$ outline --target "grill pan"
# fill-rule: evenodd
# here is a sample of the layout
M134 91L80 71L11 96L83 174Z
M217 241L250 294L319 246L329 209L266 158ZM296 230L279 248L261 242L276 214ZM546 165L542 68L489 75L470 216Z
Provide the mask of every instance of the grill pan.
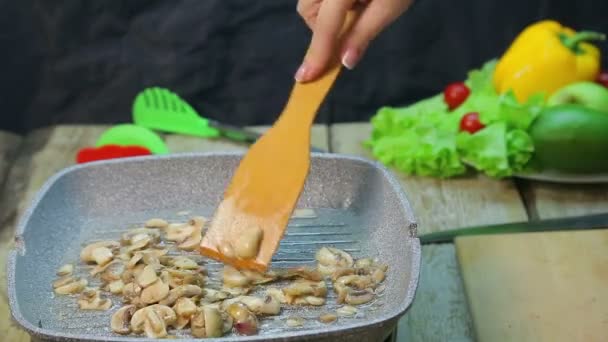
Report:
M116 299L110 312L80 311L72 297L54 296L51 285L58 267L66 263L78 264L79 251L86 242L102 239L117 239L121 231L152 217L180 220L179 212L186 210L195 215L211 216L243 153L192 153L102 161L67 168L49 179L21 219L17 231L15 249L10 252L8 263L8 289L11 311L15 321L37 339L60 341L158 341L139 336L122 336L112 333L109 326L110 315L121 306ZM329 283L327 304L319 308L285 308L279 316L261 319L260 335L247 337L231 335L212 340L225 341L381 341L386 338L412 302L418 282L420 259L420 243L416 235L416 223L407 199L394 177L381 165L356 157L313 153L310 173L297 208L312 208L317 216L312 218L293 218L270 267L286 267L300 265L314 265L314 254L320 246L332 246L346 250L354 257L375 257L390 266L382 293L373 301L359 307L357 317L341 318L331 324L323 324L313 319L323 312L332 312L338 307ZM302 328L288 328L284 322L290 316L309 318ZM220 270L221 264L206 260L205 266L211 274ZM76 265L75 275L89 271Z

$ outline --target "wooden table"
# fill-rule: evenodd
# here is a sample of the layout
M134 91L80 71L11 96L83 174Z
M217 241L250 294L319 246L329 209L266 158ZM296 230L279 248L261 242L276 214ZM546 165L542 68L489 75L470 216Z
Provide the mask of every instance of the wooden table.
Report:
M495 181L482 176L445 180L405 176L397 173L417 216L421 233L485 224L520 221L538 217L543 218L608 211L608 186L570 186L511 180ZM7 251L12 245L15 223L39 188L51 175L65 167L73 164L76 151L83 146L92 145L106 126L60 126L33 131L23 138L0 131L0 184L4 185L0 198L0 254L2 285L0 301L0 335L8 341L27 341L30 337L11 323L6 293L6 279L5 268ZM423 246L421 279L414 303L399 324L399 341L474 341L473 330L463 291L453 244ZM361 144L369 135L371 127L365 123L326 125L315 126L313 132L313 145L337 153L371 157ZM222 141L213 141L181 136L165 136L171 152L245 150L244 146Z

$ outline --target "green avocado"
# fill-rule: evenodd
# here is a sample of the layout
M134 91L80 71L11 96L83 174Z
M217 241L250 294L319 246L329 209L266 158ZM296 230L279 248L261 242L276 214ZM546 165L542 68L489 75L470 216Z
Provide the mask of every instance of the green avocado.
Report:
M544 170L552 170L570 173L593 173L608 172L608 114L600 111L578 105L568 104L545 108L530 126L530 134L534 142L535 151L532 163L539 166Z

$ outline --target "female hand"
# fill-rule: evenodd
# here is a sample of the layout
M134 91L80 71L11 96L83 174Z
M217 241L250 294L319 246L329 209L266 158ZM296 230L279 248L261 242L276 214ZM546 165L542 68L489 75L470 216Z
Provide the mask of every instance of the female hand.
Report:
M313 33L308 53L299 69L296 73L295 77L298 82L306 82L314 80L322 74L334 53L339 49L342 63L348 69L354 68L364 53L370 42L386 27L402 14L411 4L413 0L299 0L297 7L299 13ZM358 16L351 29L344 38L342 46L338 46L338 37L347 14L350 9L358 10Z

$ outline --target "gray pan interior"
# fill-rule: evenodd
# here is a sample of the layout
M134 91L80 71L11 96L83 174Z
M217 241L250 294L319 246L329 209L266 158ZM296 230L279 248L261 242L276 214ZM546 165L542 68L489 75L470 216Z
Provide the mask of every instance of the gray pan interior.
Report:
M111 312L79 311L73 298L55 297L50 284L56 278L55 271L62 263L78 263L78 253L84 243L98 239L117 238L121 230L153 217L164 217L173 220L184 220L176 213L187 210L194 214L211 215L242 155L238 153L205 153L147 157L97 162L68 168L49 180L20 221L15 248L10 254L8 268L10 306L15 320L35 337L51 340L139 341L148 340L140 336L119 336L109 330L109 316L121 304L116 300ZM314 263L314 253L321 245L333 246L347 250L355 257L373 256L388 264L389 270L384 289L376 300L363 306L354 318L342 318L328 326L314 320L322 312L335 310L336 306L332 291L326 307L319 309L285 309L280 316L262 320L261 335L252 337L226 336L221 341L257 340L272 341L303 340L343 340L372 341L384 338L411 304L417 286L420 260L420 244L416 234L415 220L405 195L392 175L382 166L360 158L326 154L313 154L310 175L298 204L298 208L314 208L317 218L292 219L272 266L281 267ZM309 318L302 328L289 328L283 323L288 315ZM222 265L206 261L206 266L214 273Z

